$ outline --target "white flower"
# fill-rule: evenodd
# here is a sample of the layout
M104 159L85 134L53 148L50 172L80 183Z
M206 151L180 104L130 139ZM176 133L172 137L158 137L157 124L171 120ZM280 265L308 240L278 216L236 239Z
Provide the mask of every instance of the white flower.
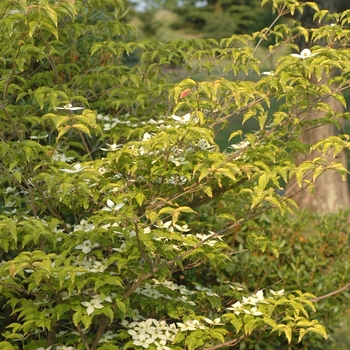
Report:
M175 120L176 121L177 121L181 124L188 124L189 120L190 122L191 117L190 113L188 113L182 117L176 116L177 115L172 115L171 118Z
M264 290L260 290L256 292L253 296L253 297L258 299L259 302L262 302L264 300L263 291Z
M264 315L263 314L263 313L257 310L257 307L253 307L249 310L245 309L242 310L247 314L250 314L256 316Z
M105 174L108 170L106 170L108 169L104 167L100 167L98 170L101 175Z
M151 138L152 137L151 134L150 134L147 132L145 132L142 139L144 141L149 141Z
M238 315L242 312L243 308L243 306L241 302L237 301L237 302L232 305L232 306L227 308L227 310L233 311L236 315Z
M217 318L213 320L206 318L203 319L209 324L214 325L223 325L223 323L221 323L221 318Z
M68 104L63 107L55 107L55 109L64 110L73 110L71 111L78 110L83 110L86 108L82 107L73 107L72 104Z
M56 150L53 155L52 159L55 161L67 162L68 163L74 160L74 157L68 157L64 154L62 153L58 153Z
M156 350L171 350L171 348L170 348L165 345L166 343L166 341L164 340L160 340L159 342L157 341L154 342L155 347L156 345Z
M168 180L168 184L175 185L183 185L189 180L186 177L181 175L181 176L172 175L170 179Z
M148 338L139 336L141 337L138 339L134 339L133 344L137 346L142 346L144 348L148 349L149 345L153 343L154 343L155 340L152 338L148 337Z
M93 265L92 268L88 268L90 272L94 273L103 272L107 269L107 266L103 265L103 263L98 261L93 261Z
M90 315L94 312L95 309L102 309L104 306L100 303L102 303L102 298L101 300L100 296L96 296L89 302L81 302L82 305L86 307L87 307L87 314Z
M177 166L187 164L189 164L188 161L186 161L184 157L178 157L176 158L172 156L168 158L170 159L169 160Z
M240 291L244 290L244 289L241 284L240 284L236 282L229 286L231 289Z
M177 323L177 325L180 329L180 333L181 332L189 330L193 330L194 331L198 329L205 329L207 328L203 325L197 320L188 320L184 323Z
M243 141L237 144L233 144L228 147L231 148L236 149L236 150L245 148L250 145L250 142L248 141Z
M107 115L105 116L101 114L97 114L96 118L100 120L109 120L109 115Z
M47 134L45 135L31 136L28 137L31 139L40 139L38 140L46 138L50 135Z
M186 224L182 226L175 224L174 225L174 229L175 227L178 231L183 232L187 232L191 230L190 227L189 229L187 224Z
M273 71L268 71L270 72L266 71L264 72L261 73L261 74L270 76L274 76L275 75Z
M68 173L77 173L81 171L86 168L88 167L86 166L82 167L80 163L78 163L72 166L73 170L71 169L59 169L60 171Z
M206 140L202 139L198 141L197 146L198 147L202 150L208 150L208 151L213 149L215 147L214 145L210 145Z
M291 54L291 56L299 58L304 59L314 56L318 54L318 52L316 53L311 54L311 51L309 49L306 49L302 50L300 54Z
M210 231L208 232L212 233L207 235L203 234L199 234L199 233L195 235L198 239L202 240L202 241L207 240L207 241L204 244L214 247L218 242L217 240L222 240L222 238L220 237L214 237L214 239L210 240L208 240L207 239L211 237L214 233Z
M100 148L101 150L106 151L116 151L122 148L123 145L121 144L117 144L113 143L115 144L108 144L106 145L110 147L108 149L104 148Z
M108 344L109 340L111 340L116 337L117 337L117 334L116 334L111 331L108 331L100 338L99 343L106 342L107 342Z
M93 246L90 240L86 240L81 244L76 246L74 249L82 250L82 252L86 254L90 252L93 248L98 247L99 245L98 243L94 243L94 245Z
M5 191L5 193L11 193L15 191L16 189L11 187L7 187Z
M278 291L274 291L270 289L270 291L269 289L270 293L276 296L280 296L284 295L284 289Z
M74 226L74 231L83 230L84 232L88 232L93 230L94 228L95 230L95 225L91 224L88 224L86 220L84 219L82 219L79 225Z
M257 304L260 300L258 297L254 296L251 296L247 297L243 297L243 304L245 305L249 304L247 305L253 305L253 306Z
M123 207L126 204L124 203L115 204L112 200L108 199L107 200L107 207L102 208L102 210L109 211L111 211L116 210L116 211Z
M116 125L116 123L111 124L109 123L105 123L103 129L105 131L107 131L115 127Z

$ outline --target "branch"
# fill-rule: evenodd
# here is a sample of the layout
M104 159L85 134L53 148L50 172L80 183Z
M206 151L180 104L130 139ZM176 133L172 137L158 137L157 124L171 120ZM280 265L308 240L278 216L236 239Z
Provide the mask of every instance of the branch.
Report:
M216 345L209 347L204 348L204 350L211 350L218 349L222 347L229 346L234 346L240 342L241 340L245 338L245 335L243 335L238 338L228 341L221 344Z
M350 283L349 283L344 286L334 291L329 293L322 296L311 299L309 300L312 302L317 302L319 301L327 298L337 294L346 290L349 288L350 288Z
M110 322L110 319L106 316L104 316L104 318L100 324L98 329L93 343L91 347L91 350L95 350L96 349L98 345L102 335L104 334L105 330L105 329Z

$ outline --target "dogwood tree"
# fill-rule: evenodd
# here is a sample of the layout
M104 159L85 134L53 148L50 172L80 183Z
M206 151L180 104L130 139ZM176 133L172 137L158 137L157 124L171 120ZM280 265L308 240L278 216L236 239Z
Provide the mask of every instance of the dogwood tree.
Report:
M335 26L325 25L314 32L311 38L332 37L340 48L315 46L292 57L289 53L281 56L272 75L260 75L260 62L255 56L255 49L265 38L276 37L271 54L288 45L296 49L292 38L302 35L309 39L309 32L295 23L273 26L251 36L234 36L221 40L181 40L165 43L135 41L132 26L123 22L124 2L117 0L91 1L5 0L0 3L0 100L1 211L0 216L1 247L0 283L3 314L0 345L4 349L217 349L235 345L253 333L268 332L286 337L289 343L296 343L312 332L326 337L326 330L314 317L313 295L307 290L287 292L277 286L262 285L256 291L232 278L221 278L208 285L179 278L180 271L202 271L203 265L212 270L224 266L241 251L230 244L230 238L243 223L255 224L260 216L273 209L284 215L293 212L293 200L278 193L293 174L300 187L306 183L311 192L316 178L325 171L347 172L336 157L349 145L347 134L329 138L312 145L305 145L297 140L309 110L327 110L327 117L313 122L311 126L336 122L336 115L324 101L329 95L345 103L340 91L349 85L348 33L344 28L349 22L348 13L330 15L326 12L317 12L315 19L336 22ZM232 145L222 152L213 139L217 131L228 128L235 117L258 120L258 130L247 134L235 129L230 136ZM244 249L257 249L278 256L278 247L266 237L253 232L243 244ZM278 17L315 4L273 0L272 6ZM342 70L336 86L313 84L312 76L318 78L334 69ZM296 166L292 159L296 152L307 152L317 148L323 155ZM192 78L197 71L208 72L208 79L198 82ZM283 101L278 112L269 113L270 105L277 100ZM247 79L254 72L257 82ZM132 66L130 56L139 61ZM221 75L210 79L213 71Z

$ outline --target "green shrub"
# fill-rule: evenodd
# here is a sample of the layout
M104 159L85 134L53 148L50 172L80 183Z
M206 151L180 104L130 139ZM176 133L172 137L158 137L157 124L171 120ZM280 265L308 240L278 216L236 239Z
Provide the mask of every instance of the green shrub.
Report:
M314 172L313 182L325 170L346 171L338 161L338 153L349 147L347 135L327 139L309 147L300 143L297 138L303 126L302 114L310 110L329 110L329 115L315 124L336 123L336 115L322 101L326 94L343 101L340 92L348 86L349 62L347 49L348 33L341 28L349 21L347 12L339 18L339 25L322 27L313 39L332 36L340 49L314 47L318 55L302 59L286 56L280 58L274 76L262 77L256 84L240 78L243 73L261 73L251 45L258 37L277 36L277 46L290 43L293 35L307 35L306 30L295 24L290 28L285 25L250 36L233 36L218 43L214 39L166 42L134 42L132 27L123 23L124 1L104 0L15 1L5 0L0 2L0 167L0 235L1 346L5 349L177 349L215 348L233 346L252 335L279 334L294 344L310 332L325 337L326 330L313 314L311 287L301 283L308 277L297 260L293 262L296 275L291 284L297 291L282 293L273 274L256 290L256 282L249 273L240 277L247 289L229 279L204 285L195 280L173 283L181 271L202 271L203 265L221 275L232 268L247 271L247 254L239 252L227 239L236 231L243 248L253 243L268 255L254 257L248 267L260 272L259 259L272 260L270 254L284 256L286 248L267 236L246 236L238 228L246 226L250 233L260 225L265 228L264 213L274 209L281 215L292 212L293 201L278 194L282 184L295 174L300 184L305 183L304 174ZM260 130L245 136L228 151L222 153L214 141L216 130L225 128L235 116L258 121ZM189 77L198 69L209 73L215 66L223 68L223 78L198 83ZM314 85L309 78L314 73L317 77L336 68L343 73L335 79L339 85ZM297 166L293 162L294 153L318 148L325 155ZM268 116L270 101L277 98L284 101L278 112ZM132 66L125 58L137 51L140 63ZM302 10L302 6L290 1L285 4L290 11ZM282 260L280 272L288 274L290 263ZM275 291L263 291L270 283ZM230 138L242 135L237 129ZM274 1L273 6L278 9L280 1Z

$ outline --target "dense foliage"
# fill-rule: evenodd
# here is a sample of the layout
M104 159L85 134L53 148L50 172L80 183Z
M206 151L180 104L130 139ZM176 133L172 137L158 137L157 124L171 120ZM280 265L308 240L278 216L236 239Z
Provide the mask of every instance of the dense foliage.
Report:
M118 0L23 0L2 0L0 4L0 182L0 284L2 312L0 345L2 349L214 349L237 345L259 349L259 336L272 347L285 340L292 348L299 340L308 344L315 334L319 343L327 335L324 326L314 316L313 292L326 293L322 285L304 285L301 264L285 260L286 244L273 226L279 222L274 216L295 215L293 200L281 194L282 187L294 174L300 186L306 183L305 174L313 173L313 181L307 183L311 191L315 179L325 171L347 172L338 161L338 155L349 146L347 134L325 139L314 145L303 145L297 138L305 124L304 115L311 110L328 110L327 118L313 121L311 127L329 123L338 124L337 116L323 100L330 95L344 103L341 91L349 86L348 14L330 15L325 11L315 14L316 21L322 18L328 23L310 33L296 22L266 29L253 35L232 36L218 42L213 39L166 42L135 42L132 26L123 23L124 3ZM256 47L267 38L277 38L271 53L288 44L294 49L293 39L301 35L312 41L326 37L327 47L316 46L300 55L280 57L274 74L260 75L260 62L254 55ZM214 141L215 134L228 127L234 118L256 119L260 129L244 136L240 129L230 135L232 145L222 152ZM273 0L272 5L277 17L313 4L300 5L297 1ZM298 152L306 152L317 148L324 155L296 166L293 157ZM264 278L255 278L251 271L259 274L259 258L280 267ZM342 73L321 86L313 81L335 69ZM288 244L297 250L297 233L289 230ZM199 83L190 78L199 70L209 78ZM282 101L279 111L269 114L270 104L277 99ZM209 79L214 68L222 73L221 78ZM292 266L295 277L289 285L288 266ZM130 55L140 58L137 65L130 64ZM253 74L259 77L256 84L246 78ZM306 260L310 253L306 248L303 255ZM321 270L315 264L315 273L322 274ZM333 239L348 239L337 235Z

